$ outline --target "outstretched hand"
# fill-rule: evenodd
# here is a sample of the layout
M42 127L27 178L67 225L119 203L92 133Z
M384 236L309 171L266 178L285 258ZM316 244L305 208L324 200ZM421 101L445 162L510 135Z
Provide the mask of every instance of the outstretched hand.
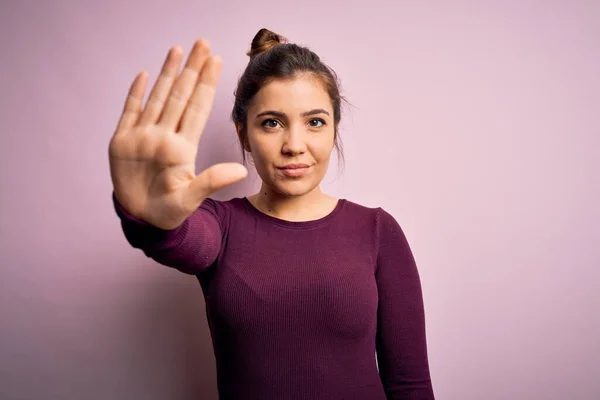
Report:
M144 107L143 99L148 79L146 71L138 74L131 86L118 125L109 145L110 170L116 198L123 207L133 215L159 228L172 229L178 226L201 205L202 201L214 192L247 176L247 169L239 163L224 163L213 165L196 176L195 166L199 143L212 107L222 65L221 57L211 54L210 44L204 40L198 40L189 55L183 70L179 73L184 51L177 45L170 50Z

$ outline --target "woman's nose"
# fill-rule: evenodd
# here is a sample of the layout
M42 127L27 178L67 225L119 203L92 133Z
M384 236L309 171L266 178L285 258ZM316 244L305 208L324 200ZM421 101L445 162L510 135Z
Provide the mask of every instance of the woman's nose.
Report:
M284 135L284 141L282 147L282 152L288 154L300 154L306 151L305 134L301 128L295 127L291 127Z

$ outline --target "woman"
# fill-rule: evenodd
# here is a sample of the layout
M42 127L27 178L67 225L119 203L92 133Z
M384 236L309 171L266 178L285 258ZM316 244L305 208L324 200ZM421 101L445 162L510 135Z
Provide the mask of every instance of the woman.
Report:
M114 204L128 242L158 262L196 276L202 286L216 359L220 399L327 399L433 399L426 347L424 312L419 275L408 243L397 221L382 208L369 208L324 194L320 188L333 148L338 146L338 127L340 120L340 95L335 74L309 49L287 42L276 34L262 28L252 41L249 64L239 81L232 116L244 154L249 153L263 182L261 190L252 196L217 202L209 197L214 192L247 176L247 170L239 163L216 164L196 176L195 165L198 144L210 111L222 63L203 40L196 42L181 73L182 50L178 47L171 49L146 105L142 105L148 75L142 71L132 83L123 113L109 147Z

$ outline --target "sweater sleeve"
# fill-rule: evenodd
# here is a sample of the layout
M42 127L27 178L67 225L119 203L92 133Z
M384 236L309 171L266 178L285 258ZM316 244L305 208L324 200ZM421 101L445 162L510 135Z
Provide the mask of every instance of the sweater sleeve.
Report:
M127 240L132 247L142 250L145 255L159 263L176 269L187 274L198 274L212 265L219 255L223 239L225 222L227 218L225 207L219 206L218 202L207 198L200 207L177 228L170 230L163 230L133 216L119 203L113 191L112 197L114 208L120 220L123 232Z
M414 258L404 233L396 220L383 209L379 209L379 222L378 227L379 245L376 271L375 275L379 294L378 319L376 345L379 372L388 400L433 400L434 396L430 375L426 341L424 306L420 278Z

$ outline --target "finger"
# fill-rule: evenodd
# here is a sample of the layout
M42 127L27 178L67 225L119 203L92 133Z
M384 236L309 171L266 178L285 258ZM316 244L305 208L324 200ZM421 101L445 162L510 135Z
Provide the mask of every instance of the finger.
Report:
M127 98L124 105L122 114L117 125L116 133L121 133L126 131L134 126L138 120L142 109L143 97L147 83L148 75L146 71L141 71L135 78L130 87Z
M204 129L212 108L218 82L222 68L222 59L218 56L211 56L204 65L193 93L189 100L182 119L181 126L181 133L185 136L193 143L197 145Z
M169 52L164 62L159 76L150 94L144 110L139 120L139 124L143 125L156 123L161 115L166 100L175 79L178 73L183 56L183 49L178 46L174 46Z
M220 189L243 179L248 175L248 170L242 164L236 163L221 163L212 166L205 170L191 181L186 194L186 203L190 205L191 209L196 209L202 201L213 193Z
M205 40L198 40L195 44L190 54L183 70L173 85L168 96L164 109L159 121L159 125L175 130L179 124L181 117L198 79L198 75L210 53L210 44Z

